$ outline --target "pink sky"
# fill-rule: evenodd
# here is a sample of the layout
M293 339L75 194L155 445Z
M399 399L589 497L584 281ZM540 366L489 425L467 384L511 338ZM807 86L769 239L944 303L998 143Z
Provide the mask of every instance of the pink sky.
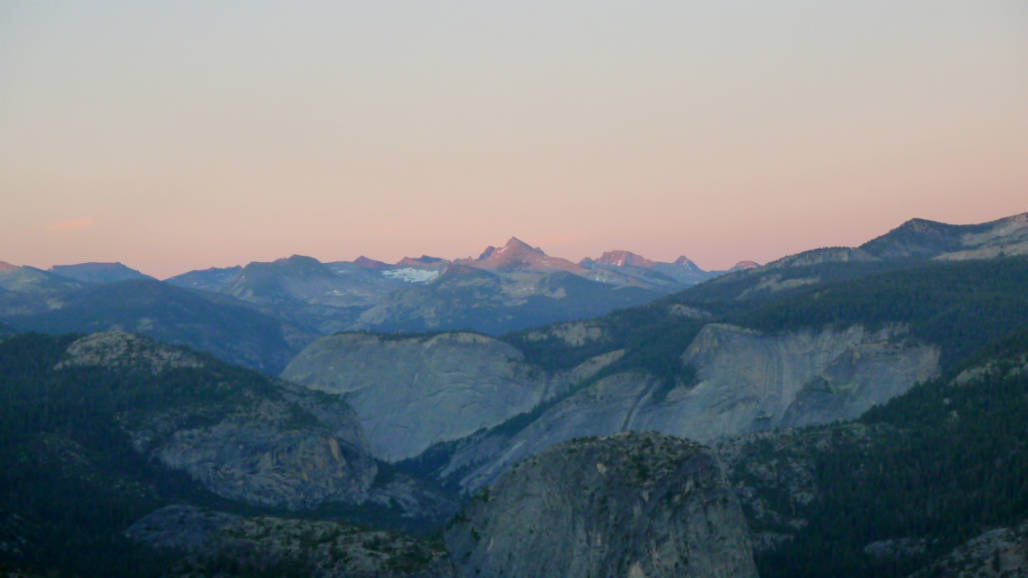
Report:
M663 261L685 254L707 269L725 268L742 259L766 261L816 246L860 244L914 216L962 224L1028 211L1028 5L1021 0L825 3L812 0L630 3L617 2L421 3L259 3L213 9L207 2L129 3L110 1L54 6L16 0L0 8L0 260L43 267L85 261L120 261L161 278L191 269L267 260L296 253L333 261L365 255L392 262L405 255L469 256L512 235L573 260L621 247Z

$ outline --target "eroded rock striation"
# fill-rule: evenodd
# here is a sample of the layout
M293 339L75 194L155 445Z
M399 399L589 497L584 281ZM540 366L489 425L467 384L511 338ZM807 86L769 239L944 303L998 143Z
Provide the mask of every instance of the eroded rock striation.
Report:
M906 391L914 384L937 376L939 372L939 348L906 340L907 329L902 326L890 326L875 331L858 324L842 329L803 330L780 334L769 334L724 324L708 324L700 333L682 356L682 362L697 369L697 383L671 391L658 411L640 417L641 425L703 440L783 426L799 426L854 418L875 404L882 403Z
M558 445L519 464L469 503L448 527L444 538L459 576L529 576L730 577L757 576L749 536L739 505L714 457L702 445L655 433L627 433L603 438L585 438Z
M433 335L396 337L357 333L338 334L318 340L298 355L281 375L285 379L327 392L342 394L356 412L367 435L370 448L377 457L393 462L416 455L434 443L464 437L482 428L494 426L519 413L529 411L550 394L550 377L524 362L522 354L509 344L476 333L458 332Z
M181 348L162 345L140 336L122 332L103 332L83 337L71 342L52 369L59 379L73 379L77 372L103 371L116 397L134 400L122 403L113 417L136 451L172 469L183 470L207 489L224 497L263 506L303 509L316 507L324 502L397 504L408 514L445 515L453 507L446 497L436 496L405 476L393 476L388 484L374 485L380 464L372 457L355 411L340 397L223 364L211 357Z
M470 491L487 485L517 462L552 445L575 438L626 431L656 431L706 442L734 435L855 418L874 404L882 403L939 373L939 349L908 339L902 325L872 331L858 324L844 329L804 330L773 335L726 324L707 324L681 356L683 365L695 369L695 379L670 385L643 371L620 372L592 381L548 407L521 428L484 433L457 448L442 475L455 480Z

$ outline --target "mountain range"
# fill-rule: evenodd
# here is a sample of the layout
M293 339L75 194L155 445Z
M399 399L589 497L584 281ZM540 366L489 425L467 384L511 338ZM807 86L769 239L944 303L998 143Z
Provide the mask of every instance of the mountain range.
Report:
M622 307L638 305L718 274L703 271L683 257L675 263L657 263L635 256L622 262L576 264L551 256L513 237L503 247L488 247L480 257L450 261L433 257L405 258L393 265L363 257L352 261L324 262L298 255L269 262L254 262L241 266L191 271L160 282L120 263L90 263L56 266L48 270L0 263L0 318L16 329L55 332L88 332L112 329L133 331L170 343L186 344L216 354L225 360L276 374L297 351L317 337L345 330L400 332L466 329L494 335L556 321L594 317Z
M140 279L100 282L29 268L5 267L0 274L0 303L16 312L0 319L0 378L6 396L0 524L0 558L19 568L134 575L162 559L171 575L285 575L290 567L305 575L538 575L541 568L561 568L564 575L743 575L788 576L1018 575L1028 568L1028 549L1018 541L1028 520L1023 481L1028 471L1028 213L977 225L950 225L915 219L858 247L822 248L725 273L675 291L655 288L674 275L626 250L572 264L516 240L467 260L408 259L394 265L367 259L326 264L305 257L185 274L174 283ZM106 329L112 324L137 333L157 333L264 372L236 368L204 353ZM135 564L112 568L101 556L113 548ZM86 336L17 334L32 327L54 333L91 332ZM673 264L684 280L696 267L683 257ZM369 297L372 285L390 288L384 301ZM491 331L446 330L477 323ZM421 533L422 539L387 533L399 529ZM359 531L351 521L379 528Z
M309 257L294 256L269 263L251 263L241 268L194 271L168 279L169 284L224 293L256 305L263 311L320 334L343 330L402 331L430 331L466 329L495 334L554 321L599 315L619 307L639 304L714 276L716 272L705 272L684 258L675 263L656 263L640 258L618 264L595 263L587 259L579 264L548 254L514 237L501 247L488 246L479 257L449 261L435 257L405 258L393 265L363 257L351 261L321 263Z

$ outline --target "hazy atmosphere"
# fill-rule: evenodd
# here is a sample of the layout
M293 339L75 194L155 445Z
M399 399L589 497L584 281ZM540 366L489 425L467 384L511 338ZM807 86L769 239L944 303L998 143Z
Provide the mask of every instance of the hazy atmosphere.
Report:
M152 3L105 1L74 3L2 2L0 13L0 260L42 267L63 263L118 260L159 278L196 268L305 254L327 261L364 255L389 261L418 253L461 258L515 235L549 253L574 259L625 248L659 260L686 254L705 269L725 268L744 258L763 262L819 244L858 244L914 216L957 223L981 222L1024 211L1028 177L1028 6L1021 0L883 2L553 2L479 3L448 2Z
M623 578L1028 578L1028 0L536 2L140 1L37 2L0 0L0 576L108 578L160 577Z

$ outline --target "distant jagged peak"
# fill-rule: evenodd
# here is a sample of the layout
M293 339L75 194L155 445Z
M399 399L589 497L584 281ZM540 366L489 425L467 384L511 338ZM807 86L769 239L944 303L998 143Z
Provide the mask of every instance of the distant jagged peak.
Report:
M533 253L540 255L546 255L540 248L533 247L516 237L512 236L503 246L499 247L490 245L478 257L477 261L483 261L491 258L495 256L516 254Z
M19 269L19 267L10 263L4 261L0 261L0 274L7 273L13 273Z
M413 257L405 257L396 263L397 266L421 268L443 268L449 264L448 260L423 254L421 257L411 258Z
M164 280L170 284L184 287L204 289L216 292L220 291L243 271L243 267L239 265L225 267L212 267L189 271Z
M1028 212L1025 212L978 224L968 224L964 225L952 224L921 218L911 218L879 238L880 239L894 236L898 233L954 233L977 232L996 229L1010 228L1016 230L1028 225Z
M624 250L613 250L604 252L598 259L594 260L588 259L592 263L616 267L628 267L649 268L657 263L630 251Z
M539 248L534 247L515 237L511 237L506 244L498 248L490 245L476 260L467 263L480 268L503 271L526 270L534 270L543 271L560 270L580 274L585 271L582 267L565 259L549 256Z
M936 221L928 219L914 217L908 220L899 226L900 229L910 229L920 231L929 230L941 226L947 226L948 224L940 221Z
M367 269L378 270L389 268L392 266L382 261L369 258L363 255L361 255L352 262L356 265Z
M887 233L865 243L860 248L885 259L919 258L924 259L938 258L945 259L990 258L1006 255L1025 254L1028 250L1028 213L1022 213L983 223L962 225L948 224L919 218L911 219Z
M744 260L736 263L730 270L733 271L745 270L757 268L761 266L760 263L750 260Z
M681 270L696 273L705 272L691 260L683 255L672 262L654 261L631 251L623 250L605 251L598 259L586 258L578 263L585 268L594 269L599 267L610 268L621 268L628 267L642 269L651 269L656 268L665 274L675 270L681 274ZM674 275L679 273L670 273Z
M898 238L905 240L909 240L915 237L930 242L952 242L951 237L955 236L962 227L937 221L921 218L913 218L906 221L899 226L877 239L892 240ZM873 243L873 241L864 245Z
M320 261L313 257L296 254L290 255L292 256L277 259L273 262L280 264L302 264L313 263L320 264Z
M320 277L333 275L330 269L313 257L298 255L293 255L286 258L280 258L270 262L252 262L246 265L233 283L247 284L259 279L263 281L294 276L305 277Z
M672 263L679 266L687 267L691 267L698 268L695 262L689 259L686 255L681 255Z
M514 236L512 236L506 243L506 244L497 251L502 252L506 252L512 250L533 252L542 255L546 255L540 248L534 247L528 244Z

